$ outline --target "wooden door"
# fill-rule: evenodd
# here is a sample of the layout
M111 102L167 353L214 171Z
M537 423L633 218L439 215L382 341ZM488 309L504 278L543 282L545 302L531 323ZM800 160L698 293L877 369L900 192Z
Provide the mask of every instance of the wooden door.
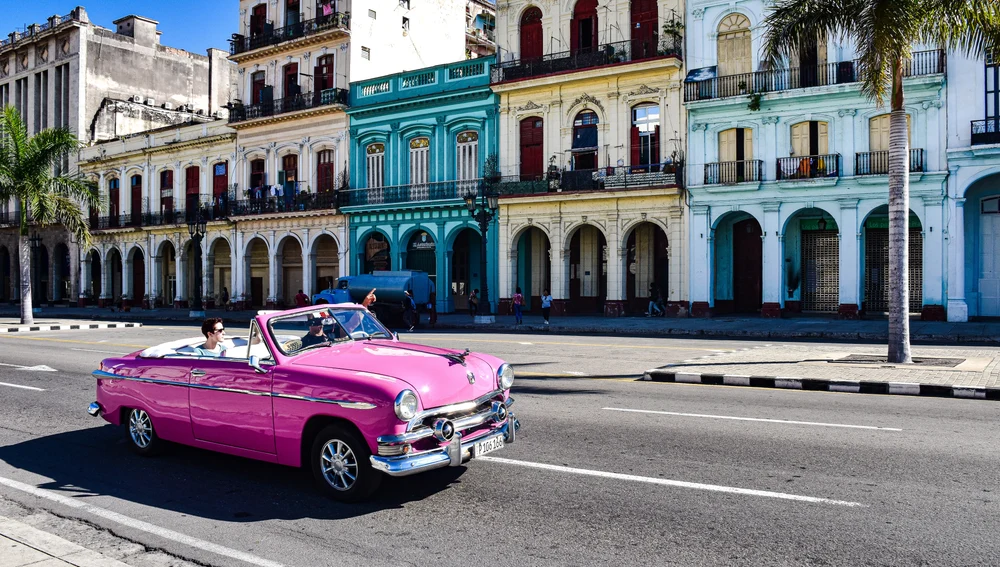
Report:
M262 94L266 86L266 75L264 71L259 71L252 74L251 98L251 103L256 105L261 103L263 100Z
M142 208L142 176L132 176L130 189L131 203L130 212L131 218L130 220L133 225L137 225L141 222Z
M597 0L578 0L574 10L573 19L571 23L571 50L575 52L591 52L597 45Z
M222 162L213 165L213 205L215 213L218 215L223 213L222 208L227 196L228 176L228 162Z
M186 210L192 214L197 210L199 203L200 189L199 184L200 168L197 166L193 166L186 169Z
M109 214L111 223L116 223L111 226L117 226L118 217L120 214L120 183L118 179L112 179L108 182L109 196Z
M733 224L733 278L734 309L740 313L752 313L760 310L762 303L762 233L760 225L753 219L748 219Z
M828 155L829 153L828 138L829 140L828 131L828 122L817 122L817 147L813 149L818 153L815 155Z
M285 64L283 76L283 97L287 98L301 94L298 83L298 63L291 63L286 65Z
M525 11L521 18L520 41L520 59L532 59L542 57L543 53L542 26L541 20L542 16L541 10L535 6Z
M633 60L657 56L656 38L658 13L656 0L631 0L631 24L632 56Z
M520 121L520 150L521 156L520 173L523 180L539 179L544 173L543 138L543 119L536 117L532 117Z
M737 129L729 129L719 133L719 162L733 162L737 161L736 142Z
M793 154L797 157L810 156L810 146L809 142L810 134L810 122L803 122L798 124L793 125L791 129L792 145Z
M253 7L251 14L250 25L250 37L262 34L264 30L264 26L266 21L267 7L266 3L263 2Z

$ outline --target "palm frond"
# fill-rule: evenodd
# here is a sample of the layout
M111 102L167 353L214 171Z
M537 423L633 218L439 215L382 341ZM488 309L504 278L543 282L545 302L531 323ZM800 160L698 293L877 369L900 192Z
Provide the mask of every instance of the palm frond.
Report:
M934 44L962 53L967 56L978 57L987 52L997 52L1000 48L1000 3L995 0L924 0L923 5L923 19L917 34L922 42Z
M824 32L828 35L840 35L847 32L856 24L855 16L862 11L865 2L861 0L781 0L765 20L765 33L761 56L770 66L780 66L783 60L790 58L792 52L805 41L812 40Z

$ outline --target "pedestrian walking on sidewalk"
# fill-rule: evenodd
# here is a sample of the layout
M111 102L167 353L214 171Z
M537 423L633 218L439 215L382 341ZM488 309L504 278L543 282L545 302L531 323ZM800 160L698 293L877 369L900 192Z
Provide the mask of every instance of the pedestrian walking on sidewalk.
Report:
M405 295L402 301L404 310L403 315L404 324L407 326L409 331L413 331L418 321L418 316L415 301L410 290L405 290Z
M646 314L647 317L654 316L660 316L664 314L664 311L661 305L662 300L658 286L655 282L651 282L649 286L649 302Z
M512 307L515 317L515 324L518 325L522 324L523 320L523 295L520 287L517 287L514 295L512 299Z
M474 318L478 312L478 305L479 301L478 296L479 291L478 288L473 290L468 299L469 309L470 316Z
M552 297L550 294L548 289L545 289L541 298L541 305L544 322L544 325L549 325L550 312L551 312Z

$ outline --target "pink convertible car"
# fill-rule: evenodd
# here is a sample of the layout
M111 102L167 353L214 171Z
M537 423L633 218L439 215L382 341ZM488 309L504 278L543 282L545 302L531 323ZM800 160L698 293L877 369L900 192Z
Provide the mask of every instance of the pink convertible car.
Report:
M198 356L194 349L204 338L174 341L121 357L105 359L97 372L96 400L88 410L113 424L126 424L131 447L143 456L157 452L166 441L292 466L309 466L321 490L338 500L355 501L367 497L378 487L383 475L403 476L446 466L455 466L513 443L520 423L509 409L514 401L508 394L515 377L511 366L492 356L403 343L363 307L352 305L325 305L257 315L245 338L227 341L221 357Z

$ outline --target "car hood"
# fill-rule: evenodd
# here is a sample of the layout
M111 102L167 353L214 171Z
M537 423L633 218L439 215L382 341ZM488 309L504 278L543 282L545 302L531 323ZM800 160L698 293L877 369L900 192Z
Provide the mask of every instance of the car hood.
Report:
M455 403L471 400L497 389L496 368L475 352L464 357L464 364L445 355L463 354L459 351L415 344L384 340L353 341L318 349L295 358L294 365L332 369L339 369L377 376L389 376L405 382L418 394L422 410ZM470 372L475 380L469 379Z

